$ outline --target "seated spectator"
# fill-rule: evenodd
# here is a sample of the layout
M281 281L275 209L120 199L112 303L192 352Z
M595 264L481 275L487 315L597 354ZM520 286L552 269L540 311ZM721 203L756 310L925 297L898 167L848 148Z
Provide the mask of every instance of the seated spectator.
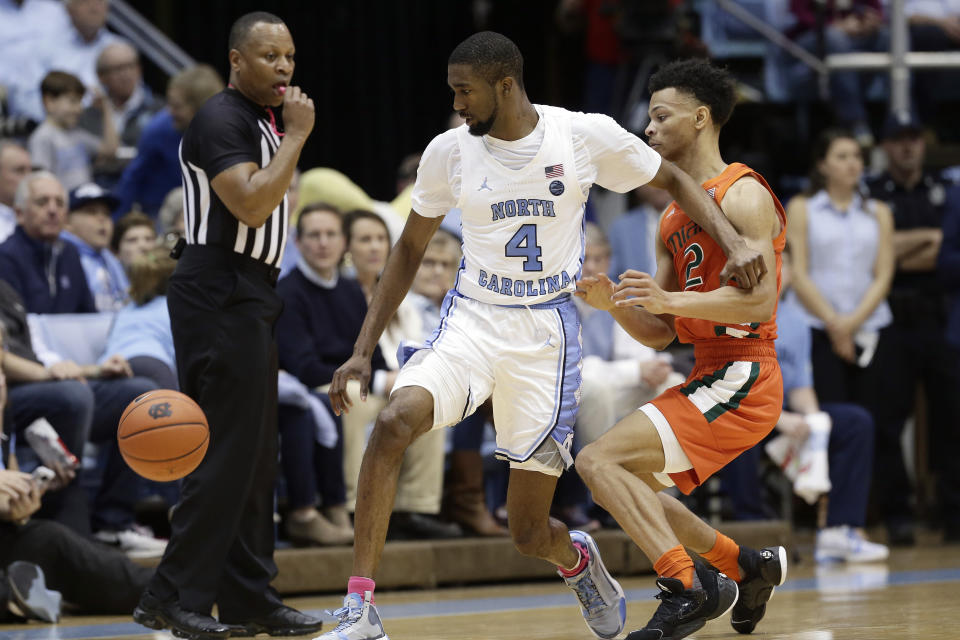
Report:
M669 204L671 199L668 192L648 185L644 185L634 190L629 197L636 203L630 210L613 220L607 232L611 252L609 277L613 278L631 268L652 274L656 273L655 242L660 216Z
M811 184L806 194L792 198L787 207L787 237L793 259L794 289L813 331L812 361L815 390L820 403L853 402L870 409L876 418L882 410L875 392L880 374L875 354L885 348L885 335L892 318L887 299L894 270L893 219L887 204L863 197L859 192L863 164L861 148L850 132L829 129L820 136L815 149L815 165L811 173Z
M75 247L79 253L88 286L98 311L116 311L128 303L129 281L122 265L109 248L113 233L113 223L110 213L117 199L95 183L87 183L71 191L66 229L61 234L61 238Z
M104 135L102 140L77 126L82 109L82 99L86 91L79 79L65 72L52 71L43 78L41 89L46 118L43 122L31 135L28 141L28 147L34 163L54 173L68 191L92 180L94 160L113 158L117 150L118 138L113 122L111 111L105 108L103 94L96 94L93 104L102 114Z
M95 499L92 521L85 493L77 479L68 480L65 487L49 496L40 515L60 522L82 535L89 536L92 527L98 539L115 546L133 556L151 557L161 554L166 544L134 530L134 504L137 498L138 478L122 459L117 447L116 430L122 412L135 397L157 387L145 378L132 378L129 364L120 356L111 357L99 365L79 365L63 358L39 343L35 352L22 300L15 290L0 279L0 316L6 337L3 371L9 384L8 403L4 417L10 433L20 434L40 417L47 418L68 450L80 456L87 441L100 445L106 451L106 463Z
M109 0L65 0L64 4L68 14L70 23L65 35L52 40L48 40L42 45L40 54L47 70L54 69L67 72L79 78L85 86L92 89L97 86L96 62L100 54L107 46L122 41L119 37L106 29L106 21L109 8Z
M128 361L133 375L151 380L160 388L179 390L176 373L175 354L166 296L167 284L176 264L167 249L154 247L133 260L129 269L131 302L116 314L100 364L105 364L110 357L120 355Z
M17 224L16 213L13 207L16 190L20 182L31 170L31 161L29 153L24 147L11 140L0 140L0 243L7 239L13 232Z
M167 194L159 211L157 219L157 226L162 240L162 244L172 249L176 243L185 233L184 199L182 187L177 187ZM284 254L284 263L286 263L287 253L295 243L288 238ZM293 234L295 240L295 223L290 226L294 227Z
M505 536L509 532L493 518L486 505L484 481L484 463L480 450L483 443L488 411L478 411L451 429L451 449L444 481L441 514L444 519L459 525L466 531L483 536ZM449 290L454 287L458 268L461 262L461 244L459 238L441 227L430 239L414 278L408 298L421 312L424 342L428 344L438 333L443 311L443 303Z
M129 276L132 265L139 258L145 255L158 245L158 239L153 220L141 212L132 212L117 220L111 241L111 248L114 253Z
M77 249L59 238L67 218L67 195L60 181L52 173L41 171L29 175L20 182L14 204L17 211L19 223L13 235L0 245L0 277L11 285L23 299L29 313L84 313L96 311Z
M115 185L125 167L135 155L142 130L162 105L143 82L138 52L132 45L121 41L106 46L97 58L96 65L97 76L106 98L103 104L104 108L110 110L119 140L119 145L116 156L95 166L94 175L95 182L110 190ZM103 116L95 107L91 106L83 111L79 121L79 127L88 131L99 138L103 137Z
M155 218L168 193L181 185L179 157L179 146L182 134L201 105L224 88L223 80L214 68L202 64L182 70L171 78L167 87L167 106L153 117L143 129L135 157L125 169L113 191L120 201L114 213L116 217L133 210L135 204L148 215Z
M890 553L886 546L868 541L863 533L873 466L874 423L869 412L857 404L840 402L820 404L813 387L813 370L811 362L811 335L803 310L786 294L790 286L790 268L789 253L783 252L781 297L777 311L777 357L783 375L785 407L775 431L785 434L800 444L810 436L809 416L824 411L832 424L827 445L830 488L825 526L817 531L815 554L816 562L866 562L886 559ZM757 512L762 500L759 478L759 465L763 448L756 446L742 454L721 472L725 492L731 497L737 518L748 519L761 518L765 515Z
M45 489L32 475L5 468L8 456L0 454L0 573L17 569L14 563L30 563L35 570L33 578L21 597L29 599L46 586L61 593L64 601L86 614L127 614L135 605L152 575L152 569L134 564L123 554L90 541L75 531L59 523L41 519L30 519L40 511ZM57 622L60 600L52 601L56 609L38 612L31 608L23 612L50 622ZM0 428L2 433L6 397L3 377L0 372ZM4 368L4 352L0 349L0 371ZM4 606L9 596L0 589ZM5 621L6 607L0 613L0 622Z
M881 0L831 0L825 3L821 0L791 0L790 7L797 21L790 34L800 46L817 55L862 51L871 52L884 52L889 50L889 30L885 24ZM855 70L846 70L830 73L830 101L839 125L851 129L856 139L866 147L874 142L865 107L864 83L866 76ZM801 62L795 61L791 65L792 73L804 86L795 88L796 95L816 95L814 71ZM820 19L823 25L822 39L825 51L818 51L822 37L817 29ZM820 10L824 15L818 17Z
M350 356L366 310L366 302L357 281L339 276L338 270L345 246L340 212L328 205L315 203L304 208L297 220L297 243L301 256L295 269L278 282L278 292L284 302L284 310L278 321L277 333L280 366L310 388L328 385L336 368ZM285 523L286 532L296 543L345 544L352 541L353 535L345 505L343 429L338 419L339 438L333 448L320 446L315 440L316 431L310 410L283 404L280 409L281 462L287 485L290 512ZM395 374L388 373L379 349L373 356L373 392L384 394ZM320 401L332 412L327 394L316 394ZM318 497L324 513L317 510Z
M6 89L6 99L11 117L26 119L35 124L43 120L44 116L38 81L49 69L44 66L44 61L39 53L47 42L66 38L71 26L64 3L58 0L27 0L14 2L0 2L0 61L0 85Z
M299 250L296 244L296 217L293 217L288 227L288 235L284 250L283 258L280 267L281 271L280 276L282 277L286 275L295 268L300 258ZM301 173L297 167L294 171L291 182L286 191L287 209L290 213L299 211L299 184ZM180 209L180 216L182 219L182 203ZM183 223L181 220L180 225L182 234L182 227Z

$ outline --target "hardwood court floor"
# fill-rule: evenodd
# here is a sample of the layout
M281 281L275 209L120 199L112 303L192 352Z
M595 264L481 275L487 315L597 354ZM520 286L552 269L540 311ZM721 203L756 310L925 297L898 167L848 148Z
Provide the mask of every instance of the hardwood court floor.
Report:
M769 640L811 640L960 639L960 546L935 546L896 551L886 564L852 566L814 567L808 555L791 565L788 580L771 601L765 618L751 637ZM587 640L592 638L581 619L572 595L559 581L433 590L378 593L378 604L391 640ZM0 626L2 640L46 640L102 638L149 638L168 640L171 636L137 627L127 618L69 617L57 626L40 625ZM628 600L628 631L644 624L655 608L652 576L631 577L622 581ZM700 639L743 638L729 627L729 615L712 622L692 637ZM339 607L339 596L290 598L288 604L316 612Z

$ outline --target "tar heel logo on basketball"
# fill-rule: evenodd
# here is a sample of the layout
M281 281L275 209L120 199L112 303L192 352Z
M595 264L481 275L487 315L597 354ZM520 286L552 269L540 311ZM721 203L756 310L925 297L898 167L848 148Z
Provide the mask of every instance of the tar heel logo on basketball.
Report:
M163 402L159 403L156 403L150 406L148 410L148 415L154 419L166 418L172 416L172 410L169 402Z

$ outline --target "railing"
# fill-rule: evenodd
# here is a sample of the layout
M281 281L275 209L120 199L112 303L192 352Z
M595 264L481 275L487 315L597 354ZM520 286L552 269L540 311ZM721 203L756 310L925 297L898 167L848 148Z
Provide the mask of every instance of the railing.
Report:
M929 68L960 68L960 52L909 52L909 28L904 8L906 0L889 0L891 41L889 53L860 52L828 55L822 60L800 47L775 28L737 4L734 0L716 0L718 6L755 30L771 42L813 69L820 75L822 92L828 89L827 77L831 70L889 70L891 79L890 109L897 114L909 111L910 97L910 73L912 69Z
M195 64L195 60L172 40L123 0L112 0L106 22L110 28L127 38L141 53L168 75L174 75L179 71Z

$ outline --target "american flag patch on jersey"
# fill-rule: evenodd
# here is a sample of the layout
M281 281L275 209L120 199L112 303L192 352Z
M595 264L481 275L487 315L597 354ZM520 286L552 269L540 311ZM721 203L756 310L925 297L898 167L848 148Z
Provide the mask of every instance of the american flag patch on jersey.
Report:
M545 178L555 178L564 176L563 164L558 164L545 167Z

